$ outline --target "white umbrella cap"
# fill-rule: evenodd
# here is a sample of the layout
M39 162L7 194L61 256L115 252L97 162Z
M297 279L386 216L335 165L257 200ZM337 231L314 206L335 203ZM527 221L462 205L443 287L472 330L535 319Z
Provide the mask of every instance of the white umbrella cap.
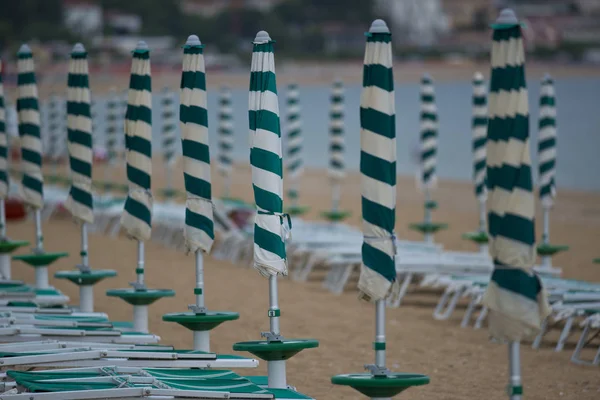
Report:
M272 40L271 39L269 35L266 31L259 31L256 36L255 40L254 41L255 44L263 44L268 42Z
M497 24L516 25L519 24L518 18L513 10L508 8L502 10L496 21L496 25Z
M431 81L432 80L432 76L427 72L424 72L422 76L422 80L427 80Z
M545 73L543 77L543 81L547 81L552 79L551 75L549 73Z
M385 21L381 19L377 19L373 21L369 30L370 33L390 33L390 31Z
M22 44L19 49L18 52L18 54L28 54L32 52L30 47L26 44Z
M478 71L476 72L475 72L474 76L474 80L483 80L484 78L482 73Z
M149 48L146 42L142 40L137 43L136 50L149 50Z
M196 35L189 35L186 42L186 46L200 46L201 44L201 42L198 36Z
M76 43L73 48L72 51L72 53L81 53L85 52L85 47L80 43Z

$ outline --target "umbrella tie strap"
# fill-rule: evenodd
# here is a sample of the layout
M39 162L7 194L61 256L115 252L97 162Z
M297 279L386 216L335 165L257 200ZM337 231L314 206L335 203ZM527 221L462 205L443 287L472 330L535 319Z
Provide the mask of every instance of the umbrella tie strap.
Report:
M397 239L396 234L392 232L389 236L366 236L368 235L363 236L364 241L367 242L378 242L390 240L392 241L393 251L394 256L397 252L397 242L396 244Z
M284 240L290 239L291 235L292 223L290 214L286 213L273 212L269 211L258 210L257 213L261 215L270 215L277 216L280 218L280 222L282 226L283 233L282 237L283 235ZM287 226L283 223L285 218L287 221Z

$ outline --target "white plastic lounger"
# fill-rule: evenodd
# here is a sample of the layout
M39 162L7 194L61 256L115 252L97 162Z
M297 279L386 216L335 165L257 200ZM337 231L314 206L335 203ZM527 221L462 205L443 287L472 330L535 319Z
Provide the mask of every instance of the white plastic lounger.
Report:
M600 311L587 317L581 324L583 330L577 344L571 359L571 362L582 365L589 365L600 366L600 342L594 357L591 361L583 359L581 354L585 347L589 345L600 336Z
M116 330L96 330L57 328L17 327L10 326L0 327L0 342L20 342L39 341L43 339L69 340L75 338L79 341L85 341L102 342L122 344L138 344L157 343L161 340L159 336L150 334L135 332L124 332Z

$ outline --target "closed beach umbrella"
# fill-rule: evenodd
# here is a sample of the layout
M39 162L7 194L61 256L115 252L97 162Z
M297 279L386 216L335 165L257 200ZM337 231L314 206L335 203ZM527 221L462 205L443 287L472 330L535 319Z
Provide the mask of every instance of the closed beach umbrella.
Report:
M90 95L88 71L87 53L82 44L77 44L73 49L69 66L67 97L67 144L69 156L70 173L72 182L68 197L65 206L71 213L75 219L83 223L94 223L92 188L92 162L93 158L92 147L92 124L90 104Z
M233 111L232 107L231 92L228 87L222 87L220 93L219 101L218 120L218 170L224 181L223 186L223 197L230 197L231 176L233 158L232 156L234 141Z
M435 101L435 93L432 79L428 74L424 74L421 80L420 99L421 103L420 118L420 133L421 155L421 171L420 182L422 187L426 192L435 187L437 180L436 167L437 169L437 147L438 125L437 107Z
M40 117L38 101L38 91L35 74L33 55L28 45L23 44L18 51L18 97L17 101L18 127L21 144L22 168L22 194L24 202L36 210L43 208L43 187L42 164L42 147L40 133Z
M330 100L330 111L329 116L330 120L329 127L329 153L330 157L328 174L332 183L332 212L338 211L340 198L340 182L345 176L345 172L344 153L345 149L344 130L344 86L342 80L336 80L333 85Z
M180 122L182 137L182 144L184 179L187 198L186 203L185 226L185 241L187 250L193 253L210 252L214 238L211 185L211 175L208 133L207 104L205 68L203 52L203 47L197 36L191 35L184 48L183 70L180 91Z
M394 88L392 64L391 36L384 21L376 20L369 31L365 52L363 72L363 87L360 106L361 140L360 162L363 226L362 264L358 287L364 300L378 301L385 298L396 278L394 233L396 200L396 145Z
M543 321L549 314L549 306L540 280L532 270L536 257L534 225L534 199L529 148L529 121L528 98L525 77L523 43L520 24L512 10L503 10L493 27L493 38L491 58L491 77L489 101L489 116L487 150L487 182L489 193L488 221L490 240L490 252L495 264L490 283L484 296L483 303L489 310L489 326L491 335L496 339L510 342L510 399L520 399L522 391L520 375L519 342L538 333Z
M300 103L298 87L296 84L289 84L287 90L287 112L286 131L287 149L286 166L288 174L288 182L289 188L287 193L293 209L298 206L299 189L299 181L302 175L304 169L302 152L303 150L302 128L300 110Z
M538 136L539 194L544 213L544 231L543 240L544 244L549 244L549 210L553 205L556 194L555 178L556 166L556 142L557 138L556 117L556 105L553 79L547 74L542 81L540 95L540 110Z
M107 163L104 176L106 189L110 189L112 186L112 173L119 157L120 139L119 130L120 122L118 93L112 87L107 97L106 106L105 136L106 158Z
M125 138L127 169L127 175L129 186L129 191L120 223L127 234L141 242L150 239L151 233L152 201L151 188L151 181L152 167L151 163L152 149L151 139L152 135L151 125L152 121L151 80L149 49L145 42L141 41L134 50L131 71L125 125Z
M52 162L53 174L57 175L57 165L64 152L64 127L62 122L64 118L64 111L61 100L57 95L52 94L49 99L46 107L47 119L48 149L44 152ZM54 176L55 180L58 177Z
M4 216L4 201L8 194L9 179L8 178L8 135L6 127L6 114L4 98L3 79L2 81L3 73L3 65L0 59L0 200L2 203L2 208L0 216L0 241L6 236L6 230Z
M282 151L278 101L274 59L274 43L266 32L260 31L256 37L252 56L249 101L250 158L254 196L257 208L254 231L254 267L264 276L288 275L285 245L286 230L284 226L283 203Z
M486 202L487 198L486 179L486 158L487 118L487 92L482 74L478 72L474 74L473 83L472 106L472 140L473 162L473 176L475 195L479 203L480 215L480 223L479 228L480 232L486 232Z
M177 137L176 132L174 93L165 87L162 91L161 104L161 115L162 123L161 127L162 143L162 149L165 168L165 181L166 187L163 193L167 199L175 196L175 192L172 188L172 169L177 159L176 154Z

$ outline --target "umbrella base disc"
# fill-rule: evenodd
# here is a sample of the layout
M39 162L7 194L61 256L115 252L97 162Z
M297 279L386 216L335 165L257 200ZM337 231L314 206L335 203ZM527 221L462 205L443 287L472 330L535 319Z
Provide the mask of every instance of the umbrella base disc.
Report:
M160 194L167 199L171 199L175 198L180 197L182 196L182 192L176 189L172 189L164 188L159 190Z
M69 254L65 252L60 252L50 253L42 252L44 253L34 254L17 255L12 257L13 260L23 261L27 264L33 267L46 267L48 266L60 258L67 257Z
M537 254L540 256L552 256L560 252L565 251L569 249L569 246L563 245L542 244L537 247Z
M410 229L412 229L420 232L424 234L429 234L438 232L440 230L446 229L448 228L448 224L444 223L428 223L422 222L420 223L414 223L409 225Z
M366 373L364 374L344 374L335 376L331 378L331 382L336 385L349 386L370 398L390 398L402 392L411 387L425 385L430 382L430 378L426 375L407 373L392 373L386 376L381 377Z
M463 240L464 239L473 241L474 243L481 244L486 244L489 242L489 238L486 232L469 232L464 234L462 236Z
M94 270L86 271L72 270L67 271L60 271L55 273L54 277L58 279L66 279L79 286L86 286L93 285L97 283L106 278L113 277L117 275L116 271L112 270Z
M343 210L336 211L330 210L332 211L325 211L321 213L321 216L328 220L328 221L335 222L339 222L345 219L351 215L351 211L341 211Z
M17 241L3 240L1 241L0 242L0 254L5 254L10 253L17 249L17 248L29 245L29 242L25 241Z
M172 313L163 315L162 320L168 322L176 322L188 329L194 331L209 331L215 328L224 322L239 319L239 314L235 312L217 311L207 311L206 313L198 314L192 312Z
M438 204L436 201L432 200L424 202L424 208L430 210L434 210L438 208Z
M140 306L149 305L162 298L167 297L172 297L175 295L175 291L167 289L147 289L143 290L127 289L115 289L106 291L106 295L112 297L117 297L134 306Z
M233 346L233 351L246 351L265 361L280 361L288 359L305 349L314 348L319 347L319 341L312 339L285 339L279 342L275 341L252 341L235 343Z

